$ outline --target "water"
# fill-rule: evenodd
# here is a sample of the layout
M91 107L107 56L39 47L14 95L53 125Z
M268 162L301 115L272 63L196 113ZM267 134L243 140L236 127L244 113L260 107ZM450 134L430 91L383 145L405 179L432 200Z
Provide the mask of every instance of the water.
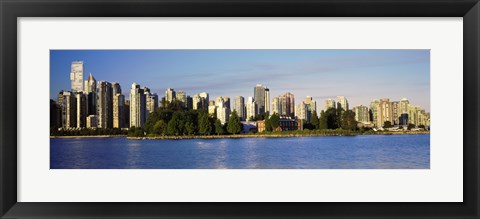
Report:
M215 169L222 168L245 169L295 169L299 168L318 169L430 169L430 135L370 135L365 136L300 137L296 138L252 138L230 139L200 139L178 140L128 140L124 138L87 138L65 139L51 139L50 154L50 169L190 169Z

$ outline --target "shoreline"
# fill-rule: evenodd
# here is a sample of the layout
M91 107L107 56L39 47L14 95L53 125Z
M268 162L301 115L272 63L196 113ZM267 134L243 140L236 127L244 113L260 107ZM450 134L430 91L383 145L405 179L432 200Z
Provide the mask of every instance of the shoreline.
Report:
M227 139L250 138L282 138L305 137L317 137L340 136L349 136L372 135L409 135L430 134L430 131L417 131L413 132L389 132L367 133L321 133L287 134L248 134L226 135L210 135L202 136L204 135L184 136L156 136L134 137L129 137L125 135L101 135L79 136L50 136L51 139L56 138L62 139L85 138L107 138L124 137L128 140L172 140L195 139Z
M123 137L127 137L127 135L85 135L83 136L80 135L76 136L50 136L51 140L53 138L108 138Z
M366 134L359 133L345 134L334 134L336 133L328 134L321 133L315 134L316 133L308 134L254 134L250 135L246 134L240 135L219 135L197 136L157 136L151 137L153 136L137 137L125 137L129 140L173 140L196 139L228 139L251 138L283 138L306 137L318 137L341 136L349 136L372 135L411 135L430 134L430 131L420 131L418 132L403 132L399 133L395 132L384 132L376 134L370 134L372 133Z

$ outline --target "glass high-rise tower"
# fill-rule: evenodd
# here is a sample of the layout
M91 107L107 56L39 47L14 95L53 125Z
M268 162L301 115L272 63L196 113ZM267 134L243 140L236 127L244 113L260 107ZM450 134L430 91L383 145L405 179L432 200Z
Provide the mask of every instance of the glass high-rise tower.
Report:
M74 92L82 92L84 88L84 65L83 61L73 61L71 65L70 79L71 81L71 90Z

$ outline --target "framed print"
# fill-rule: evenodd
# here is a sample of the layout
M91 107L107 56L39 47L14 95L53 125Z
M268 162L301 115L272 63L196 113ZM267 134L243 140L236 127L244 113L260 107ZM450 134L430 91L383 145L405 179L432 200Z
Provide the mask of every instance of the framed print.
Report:
M1 218L41 217L232 217L343 218L379 217L394 218L478 218L478 73L479 1L305 1L238 2L234 1L82 1L2 1L1 58L1 195Z

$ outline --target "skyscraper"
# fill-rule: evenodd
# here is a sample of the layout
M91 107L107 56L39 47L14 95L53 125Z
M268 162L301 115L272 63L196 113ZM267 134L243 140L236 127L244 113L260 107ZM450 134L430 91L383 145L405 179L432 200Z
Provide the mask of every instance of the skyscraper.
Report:
M192 97L188 96L186 98L186 108L189 109L193 109L193 101Z
M159 103L158 96L156 93L150 94L152 93L146 93L146 103L147 117L147 119L149 114L154 112L158 107L158 101Z
M124 114L123 119L124 117L124 123L123 127L130 127L130 100L126 100L125 98L124 105Z
M216 101L215 100L216 110L216 115L217 119L219 119L222 125L228 122L229 117L230 113L230 108L227 108L226 105L225 100L228 98L222 97L218 97ZM229 98L228 99L229 101Z
M288 92L284 94L282 100L282 111L283 115L291 117L291 118L295 118L295 105L294 96L292 93Z
M203 99L199 94L195 94L192 99L192 103L194 111L195 110L199 110L203 109L203 103L202 99Z
M50 100L50 128L52 128L57 129L61 127L61 109L59 104L57 104L57 102L51 99Z
M265 95L266 91L265 90L266 88L261 84L257 84L254 88L254 99L256 103L256 112L257 114L261 114L265 113L265 99L266 99Z
M401 99L399 105L400 103L399 111L400 109L400 114L408 114L408 110L409 102L407 98L403 98Z
M170 103L171 102L176 99L176 94L174 90L175 89L169 88L168 87L165 93L165 100Z
M205 109L207 105L210 100L209 99L209 94L207 92L203 92L198 95L203 99L202 102L204 109Z
M79 92L83 91L84 87L84 74L83 76L84 70L84 65L83 61L73 61L71 65L71 71L70 75L71 85L71 90L74 92Z
M407 98L402 98L399 102L399 122L400 125L408 125L409 121L409 102Z
M382 98L379 103L377 111L377 127L383 127L385 123L385 122L389 121L393 126L393 116L392 105L389 99L387 98Z
M277 96L279 97L274 97L272 103L271 112L272 116L274 114L282 115L282 109L281 105L282 101L282 96Z
M307 114L307 121L309 121L311 116L313 113L317 113L317 104L315 100L310 96L307 96L305 101Z
M143 89L140 88L140 85L133 83L131 87L130 96L130 127L143 127L144 124L146 120L146 97Z
M376 100L372 100L372 102L370 104L370 108L369 112L370 116L370 120L372 123L374 125L378 127L377 125L378 117L378 109L380 101ZM382 125L383 127L383 124Z
M309 120L308 115L307 104L304 104L306 103L302 101L302 102L296 105L295 110L295 114L297 119L300 119L308 121Z
M368 107L361 105L354 107L353 110L355 114L355 120L359 122L366 123L370 122L369 119L369 114Z
M178 91L176 94L176 100L180 101L184 106L185 107L187 107L187 99L186 92L184 91Z
M245 105L245 101L243 96L236 96L234 100L234 104L233 108L237 113L241 120L244 121L246 120Z
M98 127L101 128L112 128L113 126L113 103L112 88L112 84L108 82L104 81L100 81L97 86L97 107Z
M247 121L252 121L253 118L255 118L256 112L256 104L253 97L249 97L247 98L246 107L246 113Z
M227 109L231 109L231 107L230 98L228 97L223 96L222 99L223 99L224 107L229 108Z
M308 105L309 111L314 112L312 111L317 111L317 102L314 100L313 99L311 96L307 96L306 99L305 103Z
M336 104L335 100L334 100L330 98L326 100L325 103L324 110L326 111L331 108L336 108Z
M113 98L113 128L124 128L125 126L125 112L124 114L125 107L124 102L125 104L125 97L121 93L117 93Z
M116 82L112 82L112 96L116 96L116 94L122 94L122 92L120 84Z
M265 113L271 114L270 113L270 95L269 88L265 88Z
M216 111L217 107L215 103L215 101L211 100L213 101L209 101L208 109L208 113L211 115L216 115Z
M96 115L96 111L97 111L96 107L97 99L97 83L95 79L91 73L90 72L88 79L89 80L85 80L85 87L84 91L86 92L87 96L87 115Z
M77 112L76 111L77 115L77 127L80 128L86 127L87 107L87 96L82 92L78 92L76 93L75 93Z
M349 107L347 99L343 96L338 96L337 99L337 109L343 108L342 109L345 111L349 110Z
M401 116L400 109L400 105L399 101L393 101L391 102L392 112L392 125L399 125L400 121L400 114Z
M76 106L77 102L73 93L74 92L66 91L61 91L58 96L58 104L60 105L61 113L61 122L62 126L64 129L73 128L77 127L77 108Z
M151 93L149 88L147 87L143 87L143 91L145 96L146 102L146 119L148 119L148 116L155 111L158 107L158 95L155 93Z

